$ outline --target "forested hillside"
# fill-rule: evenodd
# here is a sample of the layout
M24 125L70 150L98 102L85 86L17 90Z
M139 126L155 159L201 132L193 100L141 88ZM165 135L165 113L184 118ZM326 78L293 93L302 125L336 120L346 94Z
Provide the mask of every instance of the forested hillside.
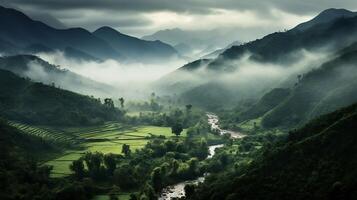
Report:
M357 184L354 178L357 173L356 168L357 150L356 146L357 138L355 131L357 127L357 104L351 106L323 116L312 121L300 129L291 131L286 139L265 148L262 151L248 167L239 167L232 171L227 171L207 179L206 183L198 187L195 194L189 199L290 199L293 197L295 199L353 199L357 194Z
M103 123L103 121L118 120L122 117L123 113L109 104L108 105L104 105L97 99L85 96L39 83L33 82L27 79L21 78L8 71L0 70L0 115L10 120L20 121L26 123L48 125L63 125L96 124Z

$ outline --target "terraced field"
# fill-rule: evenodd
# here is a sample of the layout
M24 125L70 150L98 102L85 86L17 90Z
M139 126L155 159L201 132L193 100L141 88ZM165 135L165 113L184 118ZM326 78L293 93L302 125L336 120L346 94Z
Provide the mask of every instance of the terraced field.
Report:
M112 122L99 126L87 127L65 128L44 127L38 126L33 126L12 122L11 125L15 126L25 133L37 136L49 141L60 144L70 144L72 148L64 148L67 150L60 156L45 163L53 166L54 168L52 172L55 177L68 175L70 173L69 166L73 160L75 160L82 156L86 151L96 151L104 153L112 153L121 154L121 149L123 144L129 144L132 151L142 148L149 140L151 135L170 137L174 136L171 132L171 128L167 127L146 126L132 127L118 123ZM180 137L185 137L186 133L185 129Z
M75 136L69 133L63 132L62 130L54 128L51 128L43 126L32 126L30 125L13 122L9 122L10 125L15 127L27 134L34 136L39 137L48 142L58 144L70 145L74 145L79 143L78 138Z

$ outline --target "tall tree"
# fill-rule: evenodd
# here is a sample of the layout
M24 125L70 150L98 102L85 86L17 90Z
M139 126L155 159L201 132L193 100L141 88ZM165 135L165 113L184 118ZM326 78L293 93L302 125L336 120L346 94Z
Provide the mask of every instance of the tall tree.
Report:
M127 144L123 144L122 147L122 152L125 156L129 156L131 152L130 147L131 146Z
M84 164L82 159L77 159L79 160L74 160L70 166L69 165L70 170L74 172L75 177L79 180L80 180L84 177L85 171Z
M171 126L172 133L173 133L177 136L179 136L183 130L182 124L178 123L174 123L172 127Z
M122 109L123 107L124 109L124 103L125 101L123 97L122 97L120 99L119 97L119 101Z
M192 105L190 104L188 104L184 107L186 107L187 114L188 113L191 111L192 107Z
M114 108L114 103L112 99L110 98L105 98L104 101L104 105L105 105L110 108Z
M104 157L104 164L106 168L110 175L113 175L113 173L116 168L116 162L115 155L110 153L111 154L105 154Z

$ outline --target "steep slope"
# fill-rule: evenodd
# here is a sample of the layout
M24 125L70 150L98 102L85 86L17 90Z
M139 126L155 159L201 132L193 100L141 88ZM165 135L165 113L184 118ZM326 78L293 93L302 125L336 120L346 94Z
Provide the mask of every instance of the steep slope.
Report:
M241 120L246 120L253 119L259 117L274 108L282 102L285 98L289 96L290 92L291 92L290 89L284 88L274 88L274 89L265 94L258 102L251 107L239 114L240 121Z
M340 56L324 64L319 68L304 75L300 82L296 86L288 97L281 103L264 116L263 121L263 125L267 127L284 126L293 126L304 123L314 117L348 105L356 101L357 101L357 84L356 80L357 64L357 51L351 51Z
M0 6L0 39L4 40L17 46L22 49L34 44L41 44L52 49L64 50L67 47L71 47L91 55L104 59L110 58L115 59L119 59L120 57L119 53L114 50L110 45L95 36L86 30L81 28L61 29L55 29L41 22L32 20L22 13L13 9L5 8Z
M168 59L171 57L178 57L177 51L173 47L158 40L154 41L147 41L123 34L109 27L102 27L93 32L93 36L94 35L110 44L116 51L125 56L133 60L144 61L156 61L159 59Z
M38 82L42 82L46 84L54 84L58 87L84 94L100 96L110 96L114 90L111 86L101 83L92 80L67 70L60 69L59 67L51 64L35 56L27 55L16 55L18 56L0 57L0 69L8 70L22 77L26 77Z
M312 121L301 129L291 132L287 139L267 149L244 171L222 173L214 179L210 179L204 184L200 186L193 199L294 199L298 200L307 199L355 199L357 192L357 183L354 177L357 175L356 165L357 155L357 136L355 133L357 126L357 104L351 106L316 119Z
M96 99L74 93L38 83L32 82L26 79L17 76L11 72L3 70L0 70L0 116L10 120L19 121L26 123L48 125L73 125L98 124L104 121L118 120L122 117L122 112L114 108L103 105Z

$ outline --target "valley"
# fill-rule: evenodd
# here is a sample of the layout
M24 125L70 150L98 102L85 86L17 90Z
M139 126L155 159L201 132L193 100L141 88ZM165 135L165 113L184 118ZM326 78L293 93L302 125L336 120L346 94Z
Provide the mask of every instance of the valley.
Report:
M184 2L140 2L104 1L72 2L65 0L60 2L28 1L0 2L0 200L245 200L354 200L357 195L357 134L357 11L357 4L346 1L317 3L291 0L284 2L267 1L263 3L238 1L203 2L195 0Z

